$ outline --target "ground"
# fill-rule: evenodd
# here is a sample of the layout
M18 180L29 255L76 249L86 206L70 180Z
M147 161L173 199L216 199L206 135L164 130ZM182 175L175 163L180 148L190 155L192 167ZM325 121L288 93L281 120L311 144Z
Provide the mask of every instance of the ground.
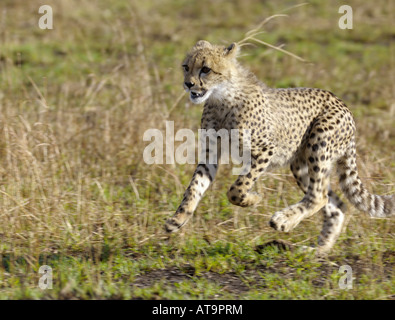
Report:
M169 237L164 231L163 224L177 207L194 171L194 165L149 165L143 162L143 150L149 144L142 138L146 129L155 128L165 131L165 121L174 121L175 129L189 128L197 132L203 107L191 105L183 92L181 63L186 51L199 39L226 44L243 39L246 33L272 14L288 14L268 22L259 38L274 45L279 45L308 61L308 64L261 45L243 47L241 62L271 87L315 87L329 90L345 101L354 115L357 125L358 168L362 179L370 191L379 194L393 194L395 177L395 115L394 4L390 1L348 1L353 10L353 30L341 30L338 26L340 1L311 1L306 5L283 11L299 2L246 0L238 1L115 1L46 1L54 10L54 30L41 30L38 26L40 1L6 0L1 2L0 48L0 299L395 299L395 258L394 221L373 219L349 206L344 230L330 255L319 259L297 248L316 243L322 222L320 213L308 219L289 234L275 232L267 223L273 213L301 199L302 195L288 169L272 172L259 181L256 188L264 197L259 205L249 208L236 207L227 202L226 191L234 180L230 166L221 166L216 180L201 202L193 218L182 231ZM39 267L49 265L53 273L53 289L39 289ZM353 272L353 289L341 289L339 267L349 265Z

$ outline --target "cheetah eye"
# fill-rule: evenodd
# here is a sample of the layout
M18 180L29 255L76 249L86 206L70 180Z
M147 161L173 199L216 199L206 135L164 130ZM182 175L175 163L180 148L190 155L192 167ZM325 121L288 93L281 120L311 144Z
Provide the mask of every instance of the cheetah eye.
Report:
M188 72L189 70L189 69L188 65L184 65L182 66L185 72Z
M201 69L201 73L207 74L212 70L208 67L204 67Z

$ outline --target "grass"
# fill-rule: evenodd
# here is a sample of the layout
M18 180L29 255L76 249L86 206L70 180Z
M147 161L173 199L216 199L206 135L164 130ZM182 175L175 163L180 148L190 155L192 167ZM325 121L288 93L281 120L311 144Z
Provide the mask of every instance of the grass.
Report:
M150 128L165 129L165 121L174 121L175 129L190 128L197 133L202 107L190 104L182 93L180 64L186 51L199 39L226 44L243 39L246 32L256 27L265 18L298 3L290 1L265 2L250 0L228 2L146 1L46 1L54 10L54 30L40 30L37 25L39 1L6 0L1 3L0 51L0 299L393 299L395 295L395 245L393 220L374 220L350 207L344 231L330 255L322 260L296 250L286 252L271 246L256 251L257 246L273 239L283 239L299 246L314 244L320 231L322 220L319 214L305 221L290 234L278 233L267 227L271 214L300 199L301 195L287 168L270 173L258 183L256 189L265 196L257 207L244 209L232 206L226 198L226 191L234 179L228 166L221 167L215 182L201 202L193 219L181 232L168 238L163 229L163 223L176 209L194 170L194 165L146 165L142 158L144 148L143 133ZM354 10L354 30L341 30L337 27L340 1L327 2L309 1L309 5L287 10L288 18L278 18L268 22L260 39L275 45L286 44L284 48L311 62L306 64L264 46L245 47L241 61L271 87L304 86L328 89L344 100L353 112L358 128L358 160L360 175L372 192L379 194L394 194L395 166L395 88L393 3L386 1L375 2L349 1ZM38 287L39 267L47 264L53 269L53 289L43 290ZM339 289L339 267L346 264L353 268L353 289Z

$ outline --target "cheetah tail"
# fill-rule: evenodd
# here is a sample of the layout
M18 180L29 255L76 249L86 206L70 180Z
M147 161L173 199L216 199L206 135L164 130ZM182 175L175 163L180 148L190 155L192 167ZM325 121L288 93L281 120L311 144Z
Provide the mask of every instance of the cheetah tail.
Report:
M356 151L354 142L352 142L349 147L345 155L337 161L337 172L339 176L340 186L342 190L351 203L358 209L367 213L372 217L380 218L395 217L395 195L387 195L381 196L372 194L366 189L358 175L356 163Z

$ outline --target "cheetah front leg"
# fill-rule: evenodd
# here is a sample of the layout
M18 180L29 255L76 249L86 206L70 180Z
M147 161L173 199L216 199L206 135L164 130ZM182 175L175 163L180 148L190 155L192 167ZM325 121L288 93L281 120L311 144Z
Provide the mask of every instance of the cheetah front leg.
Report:
M259 194L250 191L256 181L266 170L270 162L272 155L272 151L262 153L257 156L251 158L251 167L249 172L245 175L240 175L230 188L227 194L228 199L232 204L237 205L243 207L251 206L257 203L261 200L261 196ZM270 148L265 148L266 151Z
M165 225L166 232L174 232L179 230L189 219L192 215L201 199L203 195L214 179L217 171L218 165L216 164L199 164L196 169L192 179L189 185L184 194L183 199L176 212L172 217L168 219Z
M165 225L165 229L168 233L178 231L189 220L205 192L213 181L216 175L218 167L218 162L221 156L221 141L216 134L208 135L209 142L206 153L205 163L198 164L188 188L186 190L182 201L175 213L172 217L168 219Z

